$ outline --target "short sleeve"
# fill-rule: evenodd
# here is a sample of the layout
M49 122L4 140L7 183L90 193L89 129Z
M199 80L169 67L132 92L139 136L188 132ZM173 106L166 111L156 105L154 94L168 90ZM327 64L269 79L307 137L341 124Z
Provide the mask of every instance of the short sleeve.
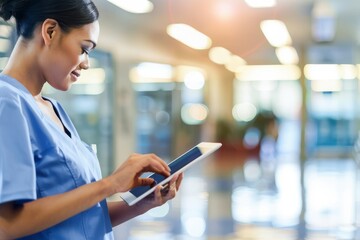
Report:
M27 120L20 103L15 97L8 96L6 97L0 97L0 204L5 202L14 201L19 202L19 203L31 200L36 199L36 175L34 159L31 148L31 142Z

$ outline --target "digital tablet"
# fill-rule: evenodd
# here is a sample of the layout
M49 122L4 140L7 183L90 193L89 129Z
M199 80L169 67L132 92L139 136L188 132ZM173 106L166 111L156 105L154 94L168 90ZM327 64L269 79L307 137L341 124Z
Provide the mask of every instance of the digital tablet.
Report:
M150 194L155 190L156 186L161 185L166 185L172 178L174 174L183 172L192 165L197 162L206 157L221 147L222 143L205 142L201 142L168 164L171 170L170 172L170 176L166 177L160 174L156 173L151 174L149 177L155 179L155 184L151 186L144 186L136 187L125 193L120 193L120 197L130 206L136 203Z

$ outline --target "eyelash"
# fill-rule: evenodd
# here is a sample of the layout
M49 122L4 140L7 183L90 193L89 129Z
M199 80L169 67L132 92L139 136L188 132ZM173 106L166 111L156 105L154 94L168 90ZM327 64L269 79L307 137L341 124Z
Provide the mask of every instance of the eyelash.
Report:
M82 48L82 54L86 53L88 56L90 52L91 51L85 48Z

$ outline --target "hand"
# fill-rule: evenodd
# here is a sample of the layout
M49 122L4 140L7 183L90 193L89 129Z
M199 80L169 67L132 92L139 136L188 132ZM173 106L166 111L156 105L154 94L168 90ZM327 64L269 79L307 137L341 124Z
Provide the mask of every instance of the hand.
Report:
M154 180L150 178L142 178L141 175L146 172L153 172L161 174L167 177L170 175L170 169L164 161L154 154L132 154L123 164L108 177L114 189L113 193L125 192L135 187L140 186L147 186L153 184Z
M135 205L136 207L141 209L142 212L145 212L155 207L161 206L162 205L175 197L180 187L184 175L185 174L181 173L179 174L175 174L173 178L170 181L165 187L161 186L157 186L153 194L151 194L145 198Z

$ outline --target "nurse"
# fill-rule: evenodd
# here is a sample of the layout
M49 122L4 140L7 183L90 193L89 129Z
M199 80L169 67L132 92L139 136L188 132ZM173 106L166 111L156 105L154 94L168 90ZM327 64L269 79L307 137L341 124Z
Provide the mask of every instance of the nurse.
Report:
M41 91L46 82L57 89L66 91L79 77L82 71L89 68L89 52L95 48L99 34L98 11L93 2L88 0L0 0L0 16L6 21L13 17L16 21L16 26L19 37L7 64L0 76L0 239L24 239L41 240L45 239L68 240L92 240L113 239L112 227L143 213L154 207L158 206L175 197L183 175L173 178L170 189L166 194L161 192L161 187L157 188L154 195L131 207L122 202L106 202L106 198L118 192L124 192L136 186L152 184L152 180L141 178L143 172L155 172L168 176L170 171L165 162L154 154L133 154L117 169L108 177L102 179L97 158L89 146L82 142L69 117L59 103L54 100L42 96Z

